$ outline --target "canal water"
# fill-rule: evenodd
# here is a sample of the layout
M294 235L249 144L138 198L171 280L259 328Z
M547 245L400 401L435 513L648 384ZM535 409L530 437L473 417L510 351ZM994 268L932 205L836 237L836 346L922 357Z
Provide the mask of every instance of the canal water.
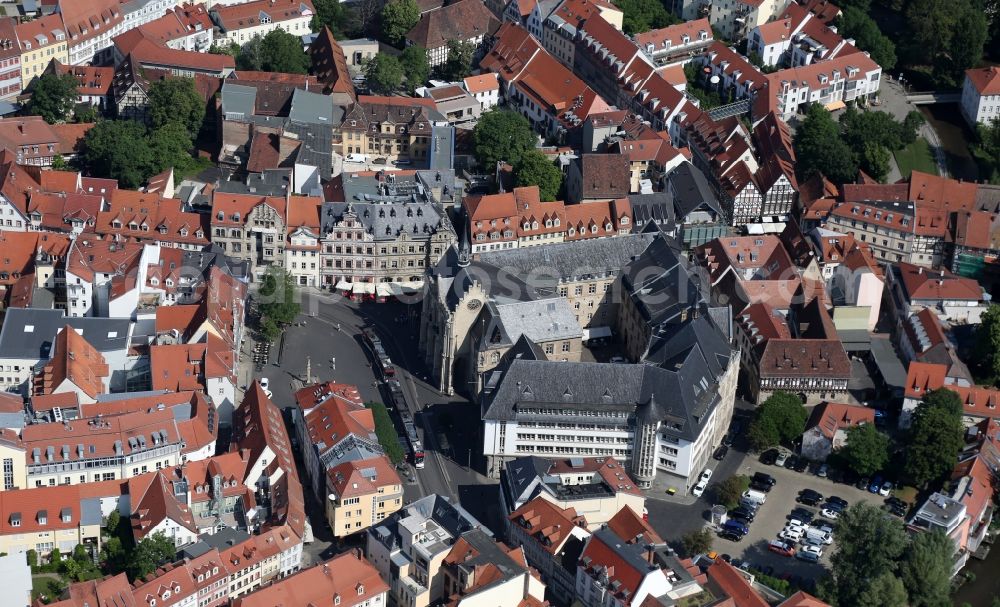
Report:
M953 603L955 607L967 604L977 607L991 607L995 597L1000 597L1000 548L1000 544L996 544L985 559L981 560L971 558L962 573L972 572L975 576L975 581L965 583L953 597Z
M963 118L958 104L920 105L920 111L928 122L936 131L946 154L947 164L952 177L972 181L976 180L978 176L978 169L969 149L974 136L972 131Z

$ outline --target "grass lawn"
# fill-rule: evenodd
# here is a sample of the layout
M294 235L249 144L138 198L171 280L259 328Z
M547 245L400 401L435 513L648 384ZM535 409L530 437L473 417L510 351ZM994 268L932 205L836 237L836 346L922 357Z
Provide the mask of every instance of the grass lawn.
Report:
M894 154L901 175L904 179L909 177L913 170L915 170L936 175L938 174L936 163L926 140L922 138L918 138L915 142L906 147L898 151Z

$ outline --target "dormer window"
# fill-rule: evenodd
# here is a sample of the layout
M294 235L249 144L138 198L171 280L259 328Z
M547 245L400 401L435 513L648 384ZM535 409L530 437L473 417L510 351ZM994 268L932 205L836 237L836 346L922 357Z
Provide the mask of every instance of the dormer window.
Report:
M553 222L554 226L559 227L561 222L560 221L559 217L555 218Z
M153 286L158 286L159 282L159 279L155 277L151 277L150 280L150 284Z
M365 592L363 584L358 584L357 587L357 594L358 596L362 596Z
M217 219L221 221L224 220L224 213L223 211L219 211L217 214Z
M115 219L112 223L113 228L118 229L122 228L122 224L119 220Z
M188 236L188 232L187 228L183 228L180 230L180 234L183 238L184 237Z
M335 606L339 606L341 602L341 598L339 594L335 594L333 598L333 603Z

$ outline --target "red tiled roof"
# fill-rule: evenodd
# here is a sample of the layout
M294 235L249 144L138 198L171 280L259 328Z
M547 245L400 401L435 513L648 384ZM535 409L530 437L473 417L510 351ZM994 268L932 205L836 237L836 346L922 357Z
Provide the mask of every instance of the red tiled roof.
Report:
M500 24L491 11L479 0L459 0L435 10L422 14L419 21L406 35L407 40L428 50L439 48L453 40L466 41L476 38L493 35Z
M564 543L570 536L574 527L586 528L586 518L577 514L574 508L563 509L539 495L523 505L508 516L509 521L521 528L538 542L542 549L553 555L560 552Z
M499 85L496 74L490 73L466 77L463 82L466 90L473 95L490 91L499 91Z
M939 270L930 270L905 262L898 262L895 266L899 273L900 279L911 302L915 300L933 301L952 300L981 301L984 297L982 288L976 280L957 276L945 269Z
M327 450L353 434L368 441L377 441L372 411L364 406L355 388L353 392L342 390L335 391L325 400L303 415L303 421L311 441L315 444L323 444Z
M972 69L966 70L966 77L972 84L974 88L978 91L980 95L1000 95L1000 66L988 66L990 67Z
M348 551L314 567L308 568L245 596L234 599L232 607L272 607L276 605L329 607L333 605L335 596L339 598L341 607L349 607L370 602L373 598L386 593L388 588L376 569L366 560Z
M212 9L216 16L216 21L223 31L232 31L242 29L255 28L261 25L261 14L267 15L270 23L279 23L290 20L309 17L315 13L311 0L255 0L248 2L218 6Z
M768 607L768 602L754 590L748 580L743 576L741 572L720 557L706 571L709 586L714 585L732 600L733 607Z
M998 248L998 243L995 242L993 226L996 218L993 214L987 211L960 211L955 213L954 234L954 242L958 245L970 248L987 250Z
M296 196L294 195L289 197L287 204L287 211L286 228L289 233L300 227L309 228L317 232L321 229L321 209L323 202L322 198L318 197L304 196Z
M875 423L875 410L867 407L842 403L836 403L824 402L814 408L807 426L807 430L817 427L826 438L833 440L839 430L848 428L865 423Z
M90 397L95 398L106 391L104 380L110 377L110 369L104 357L81 335L71 325L65 325L56 337L52 359L44 368L36 386L38 393L49 394L62 387L64 381L68 381Z
M205 246L209 245L207 217L203 214L184 211L181 200L164 198L161 192L148 193L129 190L115 190L111 195L105 210L98 214L95 230L98 234L114 234L138 241L172 242L192 245Z
M285 217L286 201L284 197L269 197L251 194L237 194L214 191L213 198L211 226L225 226L242 227L246 222L251 211L259 205L265 204L271 207L280 217Z
M220 55L171 49L158 46L149 40L143 39L137 43L130 53L131 59L144 67L165 67L214 73L222 73L235 68L235 60L232 56L224 54Z
M759 369L759 377L799 377L849 379L851 375L851 364L842 344L838 339L772 339L767 341L760 356Z
M327 488L334 493L341 499L357 496L365 496L383 492L388 493L392 490L387 488L401 485L400 479L395 469L385 455L371 458L351 461L339 464L327 470Z
M628 542L636 542L641 535L643 544L661 545L666 543L661 536L638 514L630 506L626 505L607 521L607 525L618 537Z
M684 45L683 36L687 35L690 43L697 42L702 32L706 33L710 41L714 37L708 18L701 18L641 33L635 34L635 42L642 48L651 43L657 48L664 47L666 42L670 42L670 47L674 48Z
M319 80L326 84L329 93L347 93L355 97L355 89L346 63L346 59L342 48L325 25L323 29L318 35L309 48L312 70Z
M66 44L67 40L61 16L56 12L27 21L18 23L15 28L22 52L38 50L57 43ZM63 40L57 40L57 36L61 32Z
M0 535L7 537L25 533L51 533L57 530L77 529L81 523L81 499L78 485L62 485L53 487L40 487L17 491L0 491ZM63 521L63 514L68 515L68 521ZM16 520L17 526L11 523Z

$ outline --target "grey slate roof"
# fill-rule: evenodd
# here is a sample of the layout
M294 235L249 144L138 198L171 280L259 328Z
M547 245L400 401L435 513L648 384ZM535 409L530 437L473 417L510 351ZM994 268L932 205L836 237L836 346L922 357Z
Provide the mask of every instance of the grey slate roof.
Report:
M625 267L623 279L623 287L648 325L657 325L667 322L680 322L685 314L696 308L708 299L699 287L702 283L689 267L675 248L676 242L659 234L646 250Z
M333 104L331 97L301 89L294 89L291 106L288 117L290 121L305 124L324 125L328 127L339 126L344 114L344 108Z
M381 172L375 175L345 174L341 179L345 202L427 202L447 203L461 200L465 189L453 170L419 170L412 173L391 173Z
M441 230L453 232L450 221L435 204L426 202L413 202L397 204L375 203L346 203L329 202L323 204L322 215L322 223L324 234L332 231L336 222L342 219L345 213L354 212L369 234L373 236L375 241L394 240L404 232L415 238L425 238Z
M266 169L261 173L251 173L247 175L245 183L238 180L220 180L216 185L216 190L220 192L239 194L256 194L262 196L286 197L291 187L291 169L285 168Z
M707 210L711 212L719 219L723 216L722 208L716 195L704 174L689 162L684 162L671 171L666 177L668 189L672 193L675 207L675 218L680 223L684 223L689 214L697 210Z
M482 344L485 349L502 345L511 345L523 336L536 343L541 342L582 337L582 331L567 300L561 297L522 302L488 303L485 331L486 338Z
M253 87L237 84L225 79L220 93L221 99L221 104L223 116L239 115L243 119L249 120L254 114L257 89Z
M7 310L0 336L0 358L31 359L49 359L52 346L59 329L68 324L78 331L99 353L127 349L131 320L123 318L66 317L63 310L23 308L13 308Z
M672 233L676 230L674 201L671 192L664 191L647 194L634 194L628 196L633 216L633 231L640 231L651 221L665 232Z
M524 277L535 274L544 282L569 278L590 276L599 277L615 275L634 257L642 253L653 239L652 235L631 234L610 238L600 238L481 253L480 262L506 269L512 273Z

